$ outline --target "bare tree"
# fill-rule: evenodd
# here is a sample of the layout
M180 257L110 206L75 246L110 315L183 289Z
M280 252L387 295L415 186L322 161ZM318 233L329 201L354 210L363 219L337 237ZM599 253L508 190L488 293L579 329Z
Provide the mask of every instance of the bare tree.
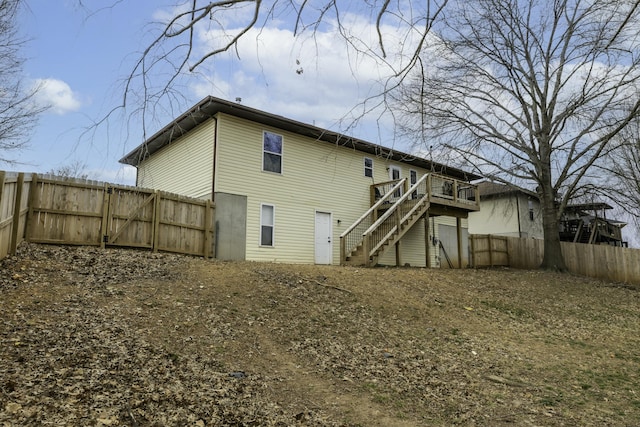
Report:
M84 162L78 160L74 160L74 161L59 167L51 169L46 173L65 178L75 178L85 180L89 178L89 175L86 170L87 166Z
M413 82L398 98L398 109L404 109L406 120L402 125L429 144L440 144L440 152L449 151L465 164L498 181L536 188L543 210L544 256L541 268L565 271L566 267L561 251L558 226L560 216L570 199L583 190L583 184L595 182L589 176L595 166L614 146L612 139L626 128L640 112L640 101L637 96L640 80L640 0L634 0L520 0L468 0L450 4L442 18L442 23L432 29L440 38L434 39L422 57L424 65Z
M633 219L636 225L640 228L640 117L637 117L633 122L616 136L614 141L617 147L602 166L601 173L609 178L604 188L606 196L615 202L627 215Z
M449 0L414 0L399 2L387 0L370 0L362 2L351 2L340 0L218 0L181 0L165 20L149 24L145 31L151 38L145 49L141 52L130 73L125 79L122 102L110 114L126 109L128 113L141 117L145 130L148 122L157 116L158 110L175 114L174 103L182 110L184 101L182 78L198 71L205 64L211 65L220 54L234 53L238 56L238 44L241 39L251 38L260 44L260 31L269 25L276 25L281 29L288 29L298 38L313 42L317 32L326 27L332 27L358 55L367 55L388 66L392 71L384 92L398 86L417 64L431 27ZM366 17L377 33L376 43L365 42L349 26L347 17L355 13ZM215 33L217 44L203 51L197 37L204 32ZM384 31L385 24L402 30L405 43L397 43L398 33L390 34ZM85 1L77 0L82 7L88 7ZM388 39L393 39L393 52L388 51L392 42ZM407 48L397 52L398 44ZM112 6L125 2L113 0ZM404 60L396 61L401 54Z
M38 114L47 109L36 104L34 98L38 88L24 88L23 83L23 77L22 70L23 60L20 55L20 50L25 42L19 35L17 29L17 14L22 0L0 0L0 162L10 163L14 162L8 153L18 151L27 145L30 132L36 123Z

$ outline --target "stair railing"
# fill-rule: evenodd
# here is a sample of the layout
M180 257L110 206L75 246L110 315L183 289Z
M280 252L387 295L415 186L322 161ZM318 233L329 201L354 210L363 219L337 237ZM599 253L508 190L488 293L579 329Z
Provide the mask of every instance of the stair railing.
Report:
M403 222L407 221L423 204L424 202L429 200L430 195L426 184L430 178L430 174L425 174L381 216L362 234L363 249L365 256L365 263L368 267L370 257L375 254L382 245L396 232L401 230ZM410 201L416 201L413 203L407 203Z
M353 252L362 241L363 230L367 230L374 221L374 214L383 204L388 203L394 196L395 192L403 188L407 179L408 178L403 178L393 186L370 208L348 228L340 235L340 240L341 262L344 262L347 256Z

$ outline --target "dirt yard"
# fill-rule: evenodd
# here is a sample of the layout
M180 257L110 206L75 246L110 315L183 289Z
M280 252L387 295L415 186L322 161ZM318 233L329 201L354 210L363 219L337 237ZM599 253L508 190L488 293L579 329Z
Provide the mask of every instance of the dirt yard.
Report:
M632 287L546 272L507 270L441 270L381 268L372 269L256 263L228 263L140 251L30 245L22 244L19 255L0 261L0 426L436 426L461 425L496 426L633 426L640 421L640 292Z

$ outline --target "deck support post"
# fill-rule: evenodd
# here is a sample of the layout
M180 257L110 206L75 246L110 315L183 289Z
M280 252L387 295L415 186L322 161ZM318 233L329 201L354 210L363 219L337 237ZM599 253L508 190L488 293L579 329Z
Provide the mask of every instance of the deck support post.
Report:
M430 252L431 240L429 237L429 216L427 211L423 217L424 225L424 236L425 242L424 240L425 248L425 268L431 268L431 256Z
M456 217L456 223L457 241L458 263L458 267L461 269L463 266L462 251L462 222L460 217Z

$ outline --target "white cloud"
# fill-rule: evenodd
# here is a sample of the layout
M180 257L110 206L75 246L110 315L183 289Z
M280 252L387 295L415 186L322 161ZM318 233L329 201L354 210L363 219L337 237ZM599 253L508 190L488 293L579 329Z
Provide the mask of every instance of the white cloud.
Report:
M90 179L93 180L125 185L135 185L136 181L136 176L137 170L133 166L124 165L117 169L91 169L86 172Z
M396 71L406 59L400 54L384 60L371 52L363 53L361 49L375 49L378 45L378 37L375 24L354 15L347 24L343 23L353 35L348 42L358 44L358 50L348 44L343 35L334 26L328 25L310 34L295 37L291 29L272 26L264 26L252 29L239 40L237 48L227 55L216 56L207 67L197 68L204 78L191 86L194 92L200 98L209 95L219 96L230 100L241 98L243 104L336 131L345 131L351 135L389 146L393 145L390 135L393 125L389 117L380 118L379 110L362 118L362 108L358 105L368 97L382 93L382 82ZM228 28L203 31L199 34L199 52L204 53L218 47L237 31ZM408 52L412 50L411 35L401 36L397 27L383 27L388 50L395 52ZM388 130L389 135L382 137L378 125ZM360 125L351 129L355 119Z
M38 89L37 94L37 100L41 105L50 107L54 113L61 115L71 112L77 111L82 107L82 103L78 96L67 83L61 80L50 78L45 79L36 79L33 86Z

